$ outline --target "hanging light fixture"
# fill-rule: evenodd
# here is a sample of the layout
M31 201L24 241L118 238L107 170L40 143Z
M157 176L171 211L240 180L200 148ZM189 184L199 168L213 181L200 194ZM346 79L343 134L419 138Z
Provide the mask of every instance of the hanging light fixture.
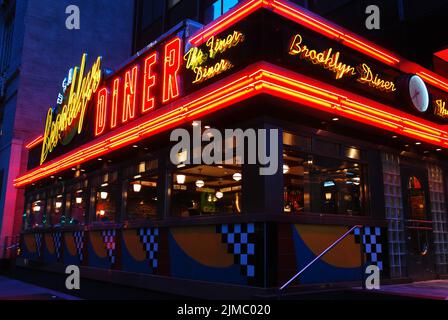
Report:
M102 191L101 193L100 191L100 195L101 199L102 199L104 200L108 198L108 192L104 191Z
M283 174L287 174L288 173L290 169L289 165L285 164L283 166Z
M201 188L205 185L205 182L202 180L197 180L195 184L196 184L196 187Z
M100 216L104 216L105 214L105 210L100 210L99 213Z
M240 181L242 178L242 174L238 172L234 174L233 174L232 178L236 181Z
M81 204L82 202L82 197L79 197L79 196L75 198L76 205L77 204Z
M325 197L327 201L331 200L332 198L332 193L328 193L330 192L326 193L325 192Z
M60 209L62 206L62 202L58 201L55 203L55 207L58 209Z
M176 175L176 180L178 184L184 184L186 179L186 176L184 175Z
M40 212L41 208L40 205L36 204L33 208L33 211L36 212Z
M142 188L142 184L139 182L137 182L133 184L133 191L137 193L141 191Z
M221 191L217 191L215 195L216 197L216 198L220 199L223 198L223 194L224 195Z

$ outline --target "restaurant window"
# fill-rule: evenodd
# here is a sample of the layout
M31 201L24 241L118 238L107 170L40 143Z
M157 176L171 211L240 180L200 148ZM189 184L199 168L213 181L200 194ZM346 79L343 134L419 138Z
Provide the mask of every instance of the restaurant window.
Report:
M64 205L64 198L63 191L64 191L62 186L58 186L49 192L49 197L47 203L47 226L59 226L65 224Z
M235 165L204 165L190 166L178 169L173 174L172 203L171 208L172 214L177 217L185 217L216 214L223 213L241 213L242 209L241 202L241 181L243 178L241 172L241 165L233 164Z
M117 171L114 171L101 175L95 189L95 221L100 222L117 222L118 215L117 208L117 203L121 198L121 189L118 183L118 175Z
M67 195L67 201L69 205L69 210L67 217L67 224L72 225L84 225L87 221L88 187L88 181L84 180L75 184L70 187L70 191Z
M25 222L25 229L30 229L38 227L42 227L46 224L45 203L46 205L45 198L45 193L41 192L41 193L34 194L28 197L27 202L25 208L25 215L26 213Z
M218 18L222 15L229 11L231 9L236 5L237 5L239 1L237 0L216 0L206 9L205 14L205 23L208 23Z
M359 162L349 161L297 151L289 150L284 151L284 164L283 168L284 180L284 213L299 214L305 212L310 212L330 214L357 215L364 215L366 212L366 198L365 193L367 182L366 174L367 170L366 165Z
M158 177L157 172L158 164L157 160L147 160L149 161L144 161L127 169L127 173L130 178L124 182L127 184L126 197L126 220L130 221L134 221L150 219L157 217L157 207L158 205L157 190Z

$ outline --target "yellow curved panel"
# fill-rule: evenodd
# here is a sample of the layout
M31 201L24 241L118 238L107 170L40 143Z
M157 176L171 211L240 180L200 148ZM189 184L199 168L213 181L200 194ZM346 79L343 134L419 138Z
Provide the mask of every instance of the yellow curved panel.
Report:
M46 246L49 253L53 255L55 252L55 248L51 234L46 233L44 236Z
M170 231L173 237L181 249L190 257L197 262L210 267L216 267L223 268L228 267L234 264L234 259L233 255L227 252L227 245L221 242L221 235L216 233L214 226L205 226L203 227L177 228L172 228Z
M95 253L98 257L102 258L106 258L107 256L107 251L102 237L101 232L98 232L94 231L89 233L90 242Z
M34 236L33 234L28 234L24 235L24 241L27 251L32 253L36 253L37 249L37 248Z
M74 240L74 236L73 233L69 232L71 233L66 233L64 234L64 238L65 244L67 248L70 255L73 256L77 255L76 245Z
M141 243L139 235L137 234L137 230L124 230L123 233L123 237L125 245L128 251L135 261L144 261L146 257L146 253L144 249L143 244Z
M310 250L316 255L320 254L323 251L346 232L348 231L346 227L340 226L308 225L294 225L301 238ZM353 233L344 239L335 247L325 255L322 258L323 261L335 267L342 268L352 268L359 267L361 263L360 245L355 243L355 239Z

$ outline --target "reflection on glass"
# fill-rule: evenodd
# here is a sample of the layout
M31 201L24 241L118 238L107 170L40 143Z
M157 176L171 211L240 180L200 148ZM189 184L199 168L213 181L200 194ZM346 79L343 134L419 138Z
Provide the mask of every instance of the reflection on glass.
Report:
M130 181L128 185L127 194L127 220L131 221L142 220L153 218L156 218L157 214L157 182L158 178L157 174L152 176L141 176L137 179Z
M241 182L243 178L240 165L213 166L201 165L182 168L173 174L172 214L179 217L183 217L223 213L241 213Z
M95 216L95 220L99 222L116 222L117 216L117 200L121 198L120 191L120 187L118 184L117 173L116 171L105 174L102 178L100 186L96 190L96 199Z
M409 200L410 208L410 213L411 219L416 220L426 220L425 199L425 193L422 187L420 180L415 176L411 176L408 181Z
M62 194L58 194L50 199L50 207L49 222L51 226L58 226L65 223L65 217L63 214L63 196Z
M299 152L286 151L284 155L284 213L291 213L310 212L336 214L357 215L364 214L363 208L364 198L363 188L365 184L365 166L358 163L350 162L327 157L311 155Z
M408 234L411 252L417 255L424 256L428 254L429 250L430 238L431 222L427 220L425 196L425 192L421 182L417 177L411 176L408 180L408 199L410 211L409 220L411 226L409 226Z
M32 201L31 207L30 214L28 218L28 225L32 228L43 226L46 223L44 213L45 206L45 202L42 200L37 200L33 202Z
M77 190L71 194L71 204L70 217L68 223L72 225L84 224L86 221L87 210L86 199L86 192L82 189L78 189L80 190Z

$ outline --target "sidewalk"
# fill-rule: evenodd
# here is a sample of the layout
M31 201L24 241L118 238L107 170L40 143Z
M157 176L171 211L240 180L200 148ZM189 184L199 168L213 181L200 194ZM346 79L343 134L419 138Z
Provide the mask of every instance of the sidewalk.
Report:
M406 297L410 297L426 299L444 300L448 300L448 280L433 280L429 281L417 282L412 283L393 285L389 285L381 286L381 290L374 290L380 293L389 294Z
M0 275L0 300L80 300L79 298L68 295L55 291L30 284L12 279Z

